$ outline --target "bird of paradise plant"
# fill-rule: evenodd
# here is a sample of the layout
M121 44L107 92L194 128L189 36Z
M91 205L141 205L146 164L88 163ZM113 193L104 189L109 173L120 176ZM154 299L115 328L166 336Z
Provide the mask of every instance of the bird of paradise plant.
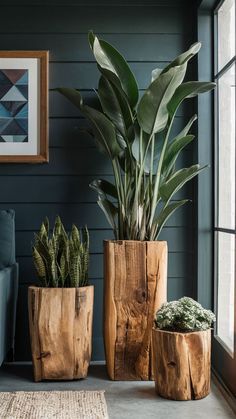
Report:
M163 69L156 68L152 73L152 81L140 99L136 80L125 59L112 45L89 32L88 40L101 74L98 86L97 93L101 106L101 110L95 109L85 104L80 93L77 89L65 88L56 89L70 100L90 122L95 140L100 150L110 158L114 176L114 184L102 179L95 180L89 185L98 192L98 202L113 230L116 239L137 240L156 240L168 218L179 208L186 203L189 199L173 200L174 195L189 181L205 169L197 164L176 171L176 162L183 149L194 140L194 135L188 134L197 116L193 116L178 135L173 136L173 127L177 110L184 100L191 98L215 88L215 84L211 82L193 81L184 82L189 60L197 54L201 46L199 42L192 45L188 50L177 57Z

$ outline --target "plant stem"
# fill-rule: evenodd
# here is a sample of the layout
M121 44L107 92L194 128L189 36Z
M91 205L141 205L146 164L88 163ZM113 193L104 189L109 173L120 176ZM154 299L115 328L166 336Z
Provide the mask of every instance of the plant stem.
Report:
M151 225L152 225L155 214L156 207L157 203L161 174L162 166L164 159L166 149L168 141L172 126L174 118L174 115L173 115L168 127L168 129L165 137L164 142L161 153L160 158L158 165L155 182L154 187L152 203L151 208L151 213L149 223L149 227L151 231Z
M141 163L143 159L143 131L141 127L140 129L139 144L139 160L140 166L141 168Z
M144 171L145 162L147 154L150 144L150 143L152 139L152 135L150 135L147 146L145 150L145 151L142 161L140 165L140 169L139 173L138 180L136 188L136 193L138 193L139 192L142 180L143 171Z
M155 138L155 134L152 135L151 144L151 159L150 174L150 178L152 184L153 169L154 163L154 152Z
M120 235L122 230L120 224L121 219L120 215L121 207L121 199L119 183L119 177L117 168L117 164L115 160L113 158L112 160L112 164L114 176L116 187L118 198L118 212L119 210L118 219L118 225L119 237Z
M152 195L152 189L153 177L154 159L154 154L155 138L155 134L153 134L151 142L151 155L150 166L149 183L149 199L151 203Z

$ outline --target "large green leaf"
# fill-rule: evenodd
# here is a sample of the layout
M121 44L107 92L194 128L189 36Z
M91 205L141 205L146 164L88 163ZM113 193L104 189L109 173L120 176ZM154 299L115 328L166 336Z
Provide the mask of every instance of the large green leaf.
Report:
M168 109L171 117L173 116L181 103L185 98L188 98L193 97L199 94L204 93L211 90L215 87L215 83L211 82L210 82L191 81L193 82L190 82L182 83L176 90L173 96L168 105Z
M163 69L154 69L152 76L152 82L145 92L136 109L138 98L138 88L135 78L126 61L116 49L105 41L99 39L90 31L89 41L100 72L102 76L99 83L98 94L102 107L102 112L83 104L80 93L74 89L57 89L66 97L78 107L91 124L95 138L101 150L109 155L111 159L117 187L111 183L104 180L93 181L90 186L98 192L98 202L114 232L116 238L124 238L138 240L155 240L166 221L173 212L187 201L186 200L175 202L171 201L174 194L187 182L199 173L202 169L198 165L175 172L175 163L181 150L193 140L193 136L187 135L196 116L191 119L181 132L170 142L173 137L171 130L173 118L179 105L185 98L194 96L212 88L214 84L199 82L183 83L187 68L188 62L200 49L200 43L195 44L169 64ZM136 124L138 128L138 136L135 130Z
M184 137L187 135L191 127L195 120L197 120L197 116L195 113L191 119L190 119L186 125L181 131L175 138L176 139Z
M162 167L162 172L166 177L170 173L179 155L183 148L187 146L194 139L194 135L187 135L187 136L180 138L178 137L174 139L171 143L169 143L166 150L164 159Z
M89 185L90 187L98 192L99 195L108 195L116 199L118 198L117 191L115 185L111 183L106 180L100 179L92 181Z
M181 54L177 57L169 64L162 70L162 73L168 72L170 68L182 65L183 64L188 62L192 57L198 53L201 47L201 43L199 42L197 42L190 46L190 47L188 50Z
M190 200L185 199L185 200L176 201L171 203L165 207L163 209L160 213L155 219L154 222L155 230L154 232L155 236L156 237L152 238L156 240L162 229L165 224L169 218L176 210L189 201Z
M102 75L99 81L98 92L99 97L103 110L107 116L111 119L114 124L124 137L128 137L128 128L132 125L133 121L132 113L127 99L122 90L118 88Z
M59 92L70 100L77 108L81 109L83 105L83 100L81 95L79 91L75 89L71 88L56 88L58 89L54 89Z
M120 82L121 85L129 100L130 106L135 107L138 100L138 88L137 83L133 74L125 59L123 57L114 47L107 42L103 40L99 39L91 32L89 34L89 42L94 55L97 62L101 71L105 70L105 74L109 79L109 72L116 76Z
M97 110L86 105L83 105L83 100L81 95L78 90L69 88L59 88L55 89L69 99L75 106L79 108L84 115L89 119L92 125L92 130L96 141L100 151L107 153L112 159L120 153L122 149L119 144L117 137L116 129L112 123L104 114Z
M127 146L127 142L129 141L126 141L127 139L127 137L123 136L117 129L116 134L117 141L120 147L123 151L126 150ZM125 139L123 138L126 138L126 140Z
M97 202L100 207L104 213L108 222L111 226L114 232L116 238L117 234L116 232L117 230L116 223L116 219L115 221L118 211L118 210L113 203L106 199L99 198L99 199Z
M157 77L159 77L163 70L164 69L157 68L153 70L152 71L152 75L151 79L152 83Z
M123 152L119 154L118 158L119 162L119 164L124 173L128 174L130 175L135 169L136 162L135 161L132 157L132 156L130 157L131 150L126 147L123 151Z
M161 150L163 143L163 138L162 133L158 133L154 135L154 140L153 155L151 148L151 144L150 144L146 153L146 156L144 166L144 172L148 174L148 172L149 174L152 166L153 172L154 173L156 173L158 161L159 161ZM132 153L137 162L139 162L140 154L140 133L136 131L135 134L135 138L132 145ZM146 149L148 145L150 137L151 136L143 131L142 138L142 142L143 154Z
M182 80L183 80L187 68L187 64L190 59L199 52L202 43L198 42L190 46L190 48L186 51L177 57L169 64L163 69L157 68L152 71L152 81L158 77L162 74L167 72L171 68L178 66L182 66L181 70L182 74ZM185 67L181 65L186 64Z
M110 157L112 159L119 155L122 149L121 148L117 141L116 131L114 126L110 120L101 112L90 107L86 105L83 108L83 112L86 117L90 120L99 149L103 152L107 153Z
M181 140L180 145L182 141L182 138L186 137L192 125L197 118L197 117L196 113L188 122L184 128L181 131L167 146L166 153L165 151L165 156L166 156L167 152L174 142L177 144L176 142L179 140ZM179 153L178 154L171 165L170 165L168 170L167 171L167 166L165 161L164 160L164 171L162 168L162 176L164 173L164 178L168 178L173 172L175 168L175 162L178 157ZM185 144L185 140L183 140L183 146L187 145L188 144L188 140L187 139ZM166 160L165 159L166 157L163 159Z
M168 113L167 106L173 95L176 89L182 81L182 66L172 68L166 73L162 74L153 81L145 92L139 103L137 111L137 115L138 121L143 130L151 135L155 133L163 130L166 126L168 119Z
M164 202L168 202L173 196L176 192L180 190L184 185L186 183L200 173L203 169L207 167L208 166L201 167L197 164L188 168L184 168L174 173L166 182L162 184L159 191L160 195L160 196Z

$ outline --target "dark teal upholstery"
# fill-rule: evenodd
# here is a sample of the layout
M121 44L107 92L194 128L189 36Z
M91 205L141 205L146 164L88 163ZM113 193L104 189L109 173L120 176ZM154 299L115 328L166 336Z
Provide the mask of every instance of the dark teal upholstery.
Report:
M13 210L1 210L0 213L0 268L11 266L15 263L15 223L14 218L15 220L15 214Z
M15 325L16 315L16 308L18 289L18 265L15 261L15 241L14 210L8 210L6 211L0 211L0 366L9 352L14 350Z

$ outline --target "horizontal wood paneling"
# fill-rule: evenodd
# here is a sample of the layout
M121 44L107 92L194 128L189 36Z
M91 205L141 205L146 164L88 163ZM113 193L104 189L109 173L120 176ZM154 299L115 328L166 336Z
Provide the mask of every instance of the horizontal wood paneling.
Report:
M168 248L170 252L188 252L191 247L192 231L187 227L164 227L160 235L159 239L168 241ZM34 231L16 230L16 252L17 256L31 256L31 246L34 239ZM103 250L103 240L114 239L112 230L108 228L103 230L90 229L90 253L98 253L102 254Z
M168 301L171 301L176 300L183 297L184 296L189 296L193 298L194 297L193 290L193 277L191 276L188 278L178 278L180 277L174 278L169 278L168 281L168 291L167 295Z
M106 160L103 155L97 152L95 148L89 150L83 149L78 152L78 154L72 149L66 147L63 149L57 148L51 149L49 154L50 160L50 164L32 165L18 165L20 164L4 165L0 165L0 175L4 174L13 175L76 175L88 174L103 175L111 173L111 165L107 158Z
M93 203L97 202L97 193L89 187L89 183L93 181L96 177L92 176L50 176L43 175L45 176L31 176L30 178L27 176L1 176L2 185L1 194L3 201L9 203L48 203L48 204L65 202L70 203ZM189 185L185 185L181 190L176 193L175 200L186 198L191 194ZM114 183L112 176L102 176L102 178L113 183ZM26 190L25 186L26 182L28 187Z
M82 115L78 108L77 108L59 93L51 90L49 93L49 113L50 117L68 117L72 118L77 117L82 117ZM85 104L99 108L99 102L97 97L94 91L86 89L88 90L82 90L81 93ZM184 116L185 118L193 115L193 103L196 102L196 98L191 99L184 104L184 106L180 106L177 112L177 117ZM94 86L94 83L97 83L97 80L90 80L92 86ZM62 81L56 85L57 88L63 86ZM142 93L143 95L143 90L139 92L141 99ZM151 81L151 75L149 72L149 81Z
M169 252L168 257L168 278L189 277L191 273L191 254L182 252ZM37 283L37 279L35 270L34 270L32 258L31 256L18 256L17 260L19 264L19 268L20 282L30 284ZM89 278L94 280L103 278L103 259L101 254L91 254L90 257Z
M70 8L65 5L56 7L50 6L41 6L36 8L32 6L23 7L19 6L10 7L4 6L1 12L10 17L1 20L1 33L56 33L86 33L92 28L94 32L111 33L177 33L192 33L192 23L187 12L179 7L171 7L171 14L169 7L157 7L145 5L141 5L136 9L132 6L123 7L119 6L111 6L108 11L107 6L101 6L97 7L91 6L75 6Z
M59 62L51 63L49 69L49 86L51 90L58 87L74 87L78 89L96 89L98 85L99 73L95 62ZM158 61L150 62L141 61L143 62L131 62L129 65L135 76L139 87L139 89L146 89L150 83L152 71L156 68L163 69L169 63L168 61L162 62ZM191 73L189 70L186 76L186 80L190 77Z
M57 117L52 117L49 122L49 127L50 149L55 147L60 148L65 148L69 149L73 147L74 148L97 148L94 140L85 130L89 128L89 123L83 118L79 118L71 117L69 110L68 109L69 118L58 115ZM172 131L171 138L178 134L183 128L187 121L186 116L177 117L173 126ZM55 99L55 106L53 109L58 106L59 111L63 111ZM6 169L8 166L4 164L4 169L2 173L6 173ZM19 167L19 172L22 173L22 169L23 165L15 167ZM78 150L78 159L81 153Z
M83 118L68 118L58 117L56 118L51 118L49 123L50 139L50 147L64 147L68 148L75 147L79 148L96 147L95 143L92 137L84 131L89 128L89 123ZM173 128L172 132L171 137L173 137L179 133L182 129L186 121L186 116L176 118ZM56 111L57 105L58 107L58 112L62 112L62 108L59 106L57 101L55 100L55 106L53 105L54 112Z
M49 85L50 89L51 89L63 86L64 87L74 87L78 89L89 89L93 88L96 89L98 85L99 76L99 72L95 63L94 62L90 63L80 63L51 63L50 67L49 78ZM144 62L140 62L136 63L130 63L130 66L136 77L136 79L140 89L144 89L150 84L152 71L156 68L164 68L165 63L161 62L154 62L150 63Z
M111 165L107 158L102 154L98 152L96 148L78 150L78 154L73 148L54 148L50 149L50 165L46 164L36 165L18 165L20 164L4 165L0 165L0 175L6 175L10 176L15 175L41 175L62 175L66 176L77 175L86 175L99 176L110 175L112 171ZM186 151L182 153L178 159L177 165L186 165L189 160L190 154Z
M50 220L54 219L55 215L60 214L67 229L70 227L72 222L80 226L87 224L89 229L107 229L109 226L101 210L96 203L84 203L76 204L63 202L65 203L53 203L49 205L48 203L26 203L22 204L16 203L10 205L5 203L1 203L1 208L4 209L13 208L16 212L16 230L32 230L37 231L43 219L48 216ZM189 226L192 218L192 207L190 203L188 203L177 210L167 222L166 226Z
M96 202L97 196L88 186L89 182L95 178L100 177L111 179L111 166L106 157L97 152L93 139L84 131L89 126L76 107L52 89L61 86L75 87L81 89L85 102L92 106L99 106L93 87L97 88L98 72L94 59L87 43L87 32L90 28L117 47L127 59L137 78L141 97L145 88L150 82L152 69L164 66L193 42L193 18L195 3L183 0L105 0L19 0L2 0L0 7L2 17L0 31L0 49L7 50L13 49L40 50L45 49L50 51L49 131L50 155L50 164L38 165L14 164L0 165L1 199L1 208L14 208L16 212L16 252L20 267L20 284L17 319L16 360L26 360L30 359L27 310L27 285L35 280L35 273L31 258L31 244L33 237L33 232L38 230L43 218L47 215L52 223L57 213L61 216L68 230L73 222L80 226L87 224L90 229L91 243L90 279L95 286L95 297L93 343L93 359L99 360L104 359L102 335L103 291L103 263L102 259L103 239L112 238L112 231ZM193 293L193 280L191 276L194 268L193 235L194 205L190 203L175 213L161 233L160 240L168 240L169 251L168 274L168 298L173 299ZM179 108L172 134L173 138L183 127L194 112L194 100L190 100L186 105ZM178 168L193 163L193 147L189 146L176 163ZM177 197L193 197L193 184L189 184ZM196 62L192 62L186 80L194 73Z
M97 148L94 140L85 130L89 128L89 123L85 119L75 118L62 118L51 118L49 126L50 134L50 148L57 147L64 147L69 148L73 147L82 148L91 148L89 147ZM175 137L183 128L186 123L186 117L179 117L175 119L171 134L171 139Z
M129 61L152 61L166 62L172 60L174 56L180 54L183 50L189 46L188 39L179 34L160 34L130 34L128 38L126 34L108 34L104 35L107 41L114 45L126 58ZM26 34L19 34L17 37L13 34L4 34L4 43L5 49L30 50L33 43L36 50L50 50L50 61L67 61L71 62L80 61L94 61L94 57L88 46L87 34L31 34L30 37Z

